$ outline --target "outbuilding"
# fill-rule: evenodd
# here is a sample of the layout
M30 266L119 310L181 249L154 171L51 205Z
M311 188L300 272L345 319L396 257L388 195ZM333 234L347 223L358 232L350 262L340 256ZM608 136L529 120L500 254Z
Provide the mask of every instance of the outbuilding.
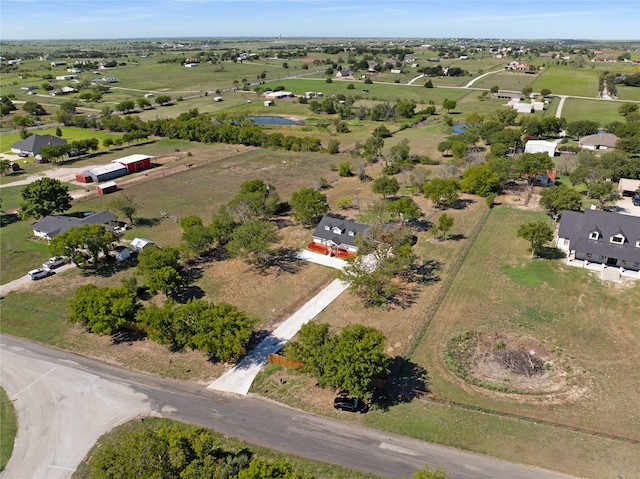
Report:
M122 165L126 167L128 173L133 173L151 168L151 162L152 156L141 154L134 154L119 159L113 160L112 163Z
M130 258L131 254L130 249L125 246L117 246L114 250L114 255L117 261L124 261Z
M616 144L619 139L616 135L609 133L597 133L599 134L590 135L583 137L579 139L579 147L586 150L611 150L615 149Z
M112 193L118 190L117 185L114 181L109 181L104 183L97 185L97 193L100 195Z
M89 183L93 182L93 179L89 174L85 173L78 173L80 174L76 174L76 181L80 183Z
M98 182L103 182L111 180L128 174L127 167L119 163L111 163L106 165L105 165L88 170L84 172L92 177L93 181Z
M135 238L131 241L130 246L130 250L135 253L139 253L146 247L150 245L154 245L156 244L152 241L144 238Z
M525 146L525 153L546 153L550 157L554 157L556 150L556 143L542 140L529 140Z

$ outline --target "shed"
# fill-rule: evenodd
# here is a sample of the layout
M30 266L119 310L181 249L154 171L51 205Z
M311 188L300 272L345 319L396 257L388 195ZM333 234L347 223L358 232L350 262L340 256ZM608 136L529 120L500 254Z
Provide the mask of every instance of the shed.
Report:
M126 167L128 173L133 173L147 169L151 167L151 162L152 156L141 154L134 154L119 159L113 160L112 163L122 165Z
M111 163L106 165L105 165L88 170L84 173L88 174L92 177L94 182L102 182L111 180L128 174L127 167L119 163Z
M216 102L220 102L223 101L223 97L219 96L217 96L212 99Z
M131 253L129 249L125 246L117 246L114 250L114 254L117 261L124 261L130 258Z
M273 106L274 102L270 100L266 100L265 102L264 100L264 106L270 107L268 106Z
M110 181L97 185L97 191L99 195L108 194L117 191L117 184L113 181Z
M556 147L556 143L542 140L529 140L525 146L525 153L547 153L551 157L555 157Z
M139 253L140 252L146 247L150 245L154 245L156 244L152 241L147 239L141 238L135 238L131 241L130 246L130 250L135 253Z
M89 174L85 173L78 173L80 174L76 174L76 181L80 183L89 183L93 182L93 178Z

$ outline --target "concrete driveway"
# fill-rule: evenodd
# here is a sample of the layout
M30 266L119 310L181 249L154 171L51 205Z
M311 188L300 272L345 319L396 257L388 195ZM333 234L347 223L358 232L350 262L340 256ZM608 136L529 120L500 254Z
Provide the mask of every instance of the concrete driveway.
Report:
M271 333L255 348L248 353L239 363L209 385L208 389L247 395L252 383L259 372L267 362L269 354L274 354L281 350L284 345L295 336L302 326L313 319L347 289L348 285L336 279L286 320ZM343 260L305 250L301 250L298 254L298 258L304 260L338 269L343 269L345 263Z

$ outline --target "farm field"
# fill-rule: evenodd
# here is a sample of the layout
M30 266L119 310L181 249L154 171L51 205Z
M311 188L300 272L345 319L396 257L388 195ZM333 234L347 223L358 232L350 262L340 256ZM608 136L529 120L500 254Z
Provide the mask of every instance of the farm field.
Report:
M478 408L516 411L633 437L640 431L640 374L637 349L640 326L631 312L640 311L640 283L609 284L560 260L530 258L527 241L515 237L520 223L549 219L534 203L519 209L501 205L501 197L489 211L484 198L464 194L455 208L438 209L413 186L415 179L458 176L469 166L480 163L489 147L481 141L466 159L438 153L438 146L452 131L451 123L463 123L471 114L488 115L507 102L482 95L495 84L502 90L551 89L552 95L577 95L566 100L561 115L569 121L596 120L601 126L626 119L617 112L622 102L597 100L598 77L606 65L586 63L587 68L545 66L534 75L504 70L507 60L484 56L470 60L443 59L440 66L457 66L471 73L462 77L422 77L412 85L404 84L420 74L413 69L401 74L372 74L373 83L335 78L327 84L325 70L334 63L346 66L348 51L326 54L317 49L297 58L265 58L258 61L227 61L184 68L176 60L199 55L198 49L132 57L116 69L101 72L121 80L98 102L80 103L79 108L94 112L150 91L171 96L174 104L131 113L146 121L199 112L222 117L273 116L296 118L298 125L265 125L264 132L318 138L324 147L338 140L339 154L284 151L227 144L210 144L155 137L142 144L98 151L95 155L54 167L60 170L83 168L139 152L156 156L161 167L125 177L118 192L98 197L93 184L66 183L70 189L92 193L74 202L69 214L108 209L111 201L127 193L139 204L134 226L124 235L124 243L136 237L150 238L160 247L181 245L183 232L177 220L196 214L208 225L212 214L235 195L244 181L259 178L273 185L285 203L301 187L323 188L332 213L370 224L376 214L366 210L382 197L372 193L372 179L380 178L395 146L408 139L411 155L427 156L441 165L418 164L395 175L400 184L400 195L410 196L426 215L417 226L415 248L424 278L400 303L379 309L365 308L359 299L346 292L324 310L315 321L329 323L334 331L355 322L380 329L386 337L386 351L393 359L404 396L386 398L364 416L349 415L345 420L455 447L595 479L619 473L622 477L640 477L638 444L473 411L424 399L405 401L417 389ZM173 352L146 339L126 341L111 336L95 336L67 322L67 304L79 285L118 286L136 274L135 267L110 264L96 272L74 268L1 297L3 331L131 368L203 385L220 376L228 365L211 362L198 351ZM270 331L337 276L335 271L311 264L294 264L290 269L258 271L239 260L228 260L216 252L185 264L189 280L185 295L233 304L260 320L258 332ZM510 341L552 357L544 363L549 378L534 384L518 378L468 382L458 376L445 353L452 337L468 333L478 340L478 357ZM260 82L259 89L283 89L301 95L308 91L322 92L324 99L339 94L355 99L354 108L371 108L404 100L415 101L417 111L434 104L437 113L415 125L389 113L389 121L343 120L349 131L338 133L339 115L316 114L296 97L279 100L265 107L260 91L241 90L246 82ZM251 392L320 414L343 419L331 406L335 391L316 388L316 380L270 364L260 375ZM33 220L23 221L3 213L0 234L0 267L3 283L22 276L51 256L45 243L28 241ZM27 96L20 86L44 82L39 76L20 77L20 68L2 77L3 90L17 95L17 110L4 117L3 131L15 128L10 119L23 113L20 103L28 99L44 103L51 122L65 97ZM2 210L12 212L19 207L21 187L10 184L51 167L20 158L25 171L0 177ZM296 224L285 209L272 221L278 225L282 248L305 248L313 230ZM363 145L381 125L390 130L376 164L352 153L357 144ZM118 138L122 133L60 126L65 140ZM431 231L444 212L455 220L446 242ZM65 68L47 69L48 62L28 60L24 66L39 75L64 73ZM557 171L567 175L576 165L578 154L555 157ZM258 40L231 39L226 44L241 51L266 46ZM0 135L0 152L7 152L20 135L18 130ZM618 86L622 101L640 101L640 88ZM437 65L426 60L442 52L416 48L420 67ZM553 96L546 111L533 113L538 119L555 115L560 99ZM338 164L349 161L356 176L339 177ZM493 379L491 367L481 362L475 372ZM465 89L459 87L486 71L496 71ZM547 60L531 55L520 58L539 67ZM441 107L445 98L458 103L449 113ZM160 303L165 297L142 295L142 300ZM54 135L55 127L37 131ZM520 115L512 127L518 128L524 116ZM436 88L423 87L430 78ZM366 165L366 178L357 177ZM81 79L97 76L87 71ZM569 185L568 175L559 180Z
M622 286L602 283L585 271L567 266L556 260L531 260L525 241L516 238L515 231L522 222L545 217L539 213L499 207L493 210L415 352L408 361L427 370L429 390L439 396L492 409L516 411L529 415L547 417L630 435L636 434L640 423L637 400L638 373L634 366L632 341L640 334L635 320L624 313L640 309L639 285ZM539 426L443 406L420 399L368 414L362 423L499 457L554 469L584 477L599 478L614 469L634 478L640 471L636 445ZM566 369L567 386L554 394L516 394L485 389L465 383L450 370L444 359L444 350L452 334L467 331L490 331L535 338L557 353L557 367ZM355 313L361 317L360 321L384 330L390 355L401 351L416 333L415 327L435 288L431 285L425 288L419 299L409 310L365 311L349 295L343 295L316 319L337 327L348 322L348 316ZM319 414L332 397L332 391L321 391L313 387L313 379L290 374L273 366L263 372L254 386L254 391L293 405L311 404ZM444 250L427 243L420 252L448 264L451 259ZM445 265L439 273L444 281L448 272ZM498 240L502 245L498 252L494 246ZM589 301L585 299L585 288L589 289ZM286 382L284 389L274 386Z

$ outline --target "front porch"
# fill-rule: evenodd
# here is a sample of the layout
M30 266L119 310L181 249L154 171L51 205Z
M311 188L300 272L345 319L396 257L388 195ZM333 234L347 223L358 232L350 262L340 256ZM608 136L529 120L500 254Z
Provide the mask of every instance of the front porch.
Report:
M349 251L345 249L340 248L336 246L312 242L307 245L309 250L330 256L340 258L342 259L351 257L355 257L357 253Z
M600 279L610 281L621 282L623 278L627 279L640 280L640 271L627 269L614 265L607 264L607 262L602 263L589 261L588 259L577 259L575 251L571 251L567 257L566 264L570 266L580 267L592 271L599 273Z

